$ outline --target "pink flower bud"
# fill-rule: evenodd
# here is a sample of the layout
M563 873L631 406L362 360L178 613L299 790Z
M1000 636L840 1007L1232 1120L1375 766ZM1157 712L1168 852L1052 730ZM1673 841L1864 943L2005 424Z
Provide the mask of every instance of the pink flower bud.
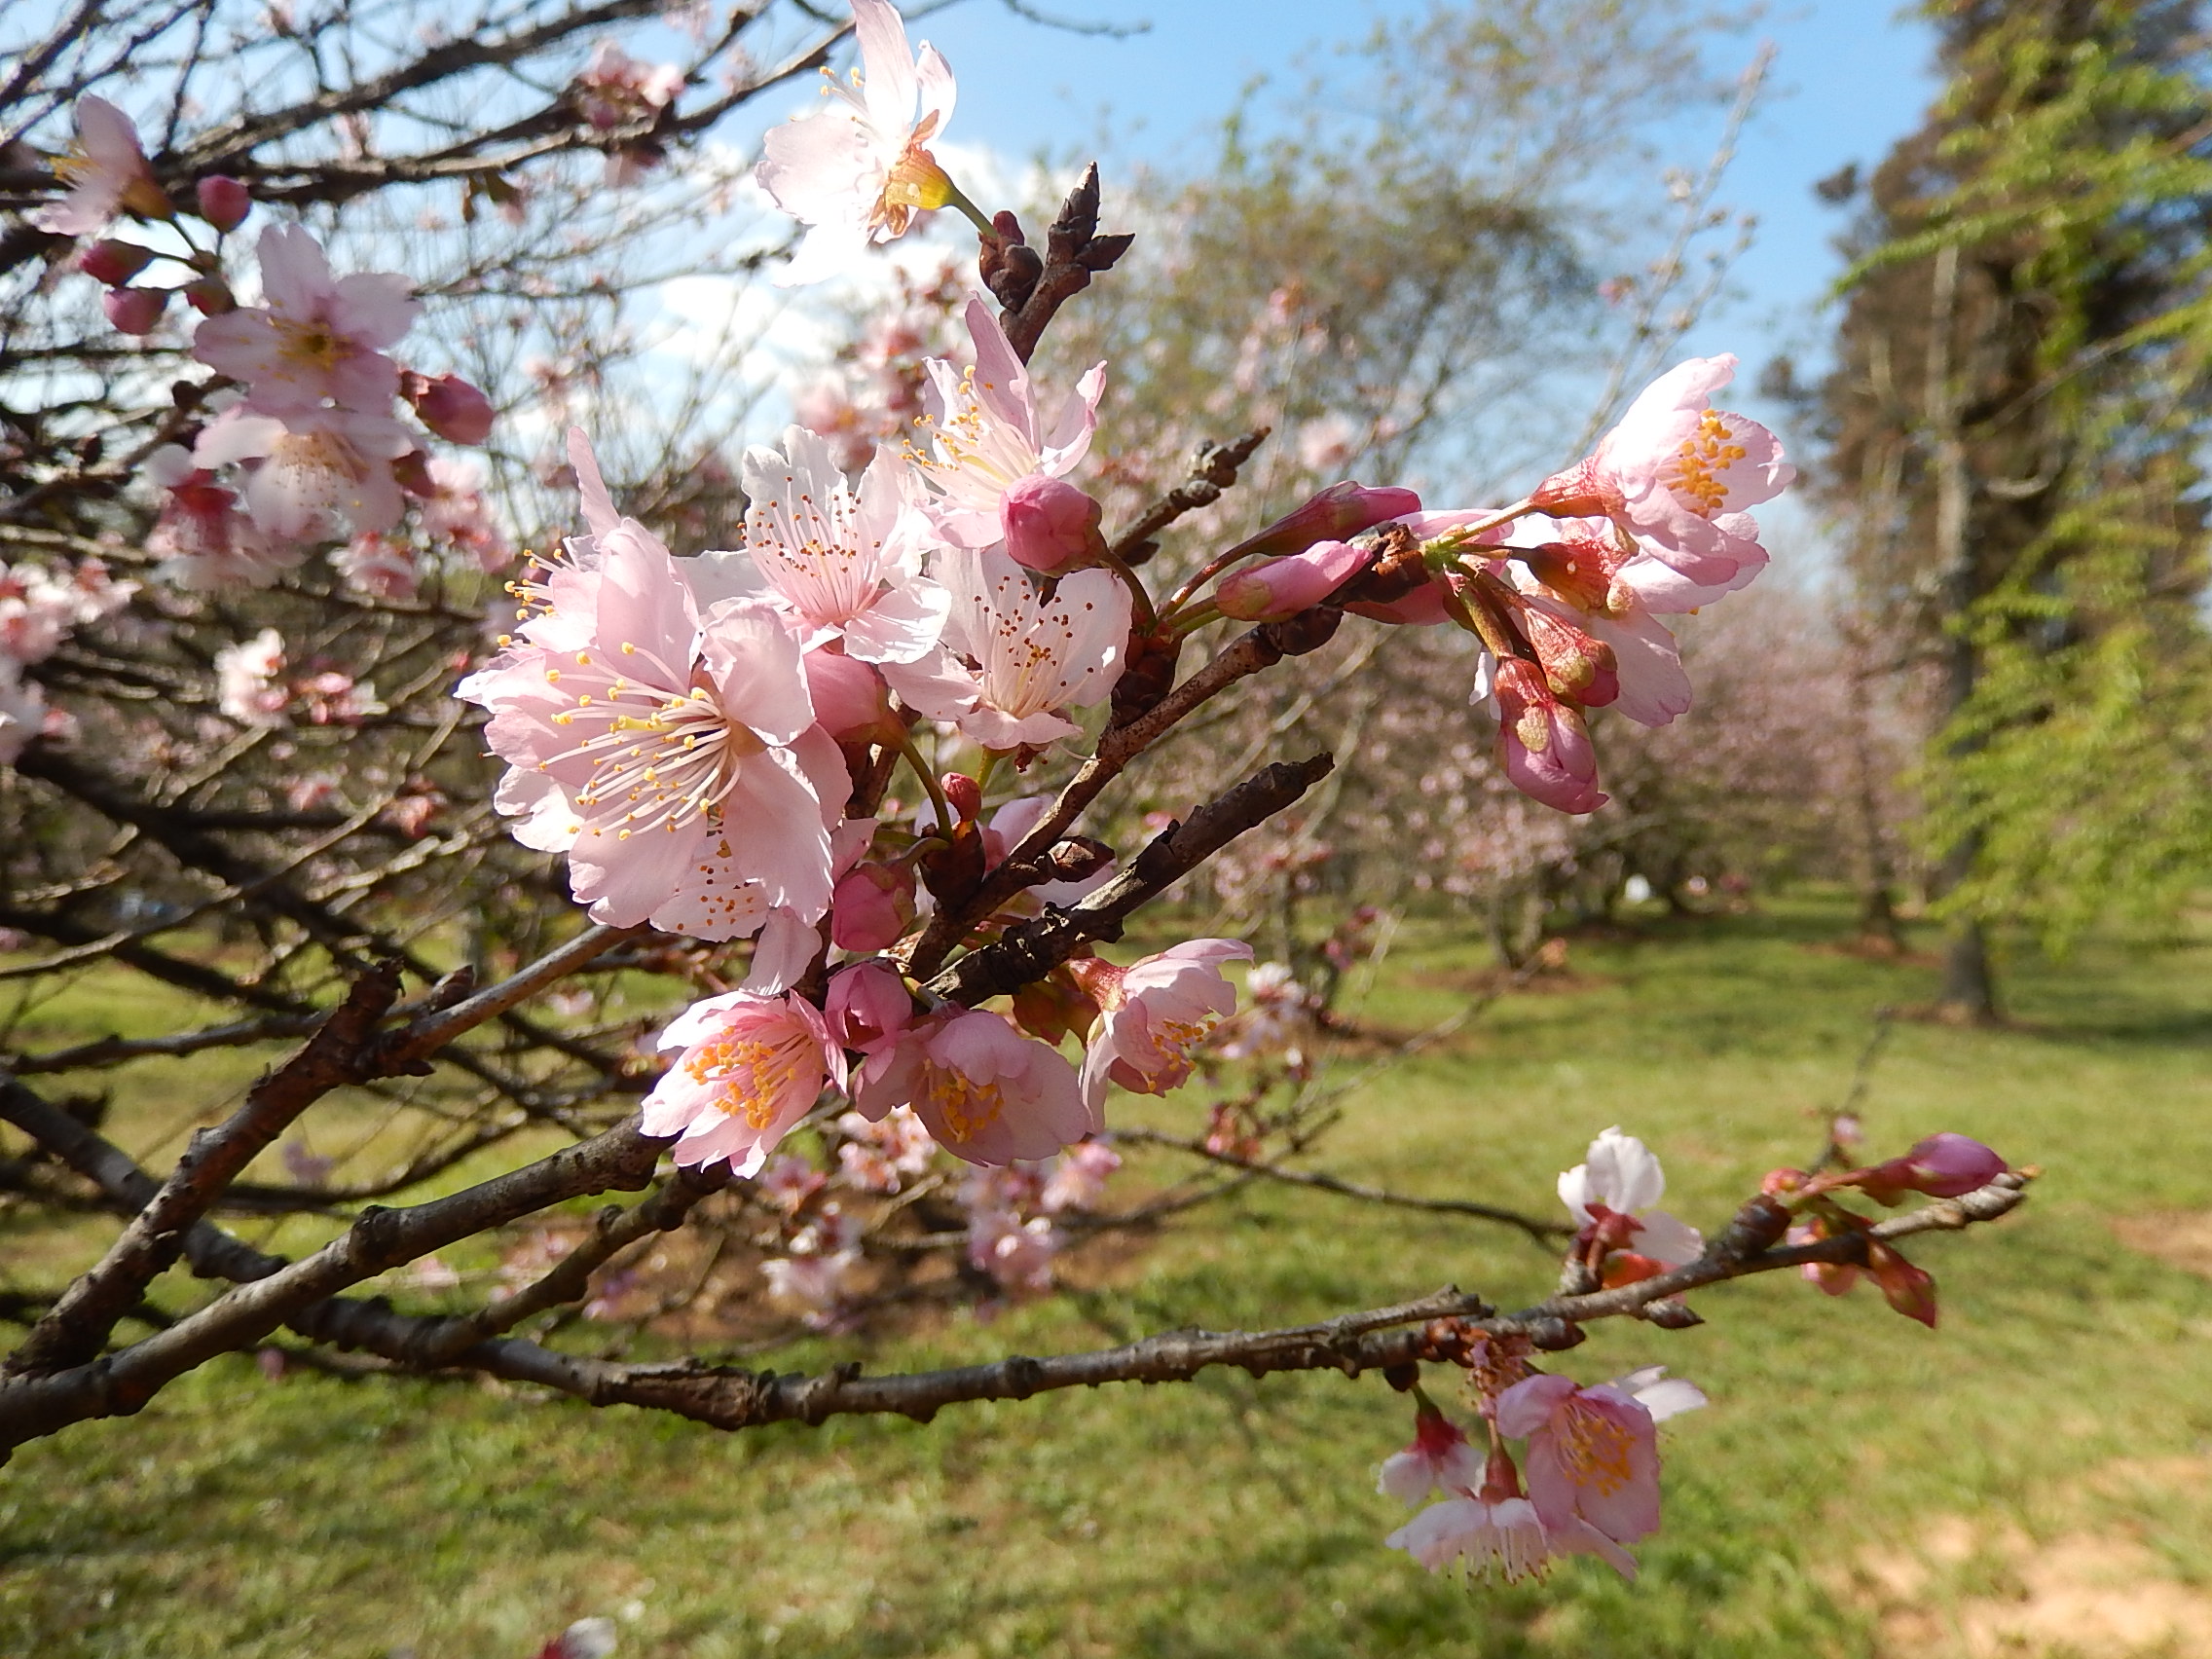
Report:
M185 286L183 293L193 308L204 315L212 316L226 313L236 309L236 300L227 283L219 276L210 276L197 279Z
M831 942L839 948L859 953L884 950L903 937L915 917L915 878L911 867L863 863L837 881L831 900Z
M1372 556L1372 549L1356 547L1341 540L1323 540L1295 555L1279 558L1237 571L1220 582L1215 598L1224 615L1236 619L1260 622L1283 620L1313 607L1361 570Z
M901 729L890 714L887 685L876 668L836 651L818 649L807 653L801 660L819 724L839 742L854 742L882 737L895 742Z
M881 961L870 961L839 972L830 980L823 1014L830 1032L847 1049L869 1051L896 1037L911 1023L913 1016L912 999L899 974Z
M1598 788L1596 757L1579 712L1556 698L1535 664L1510 658L1497 664L1493 690L1500 710L1500 739L1508 780L1525 794L1564 812L1582 815L1596 810L1610 798Z
M410 374L403 380L403 391L429 430L448 441L467 445L481 445L488 437L495 421L495 410L484 393L466 381L450 374L433 378Z
M1964 1135L1944 1131L1921 1140L1904 1157L1885 1161L1864 1172L1858 1184L1875 1200L1893 1204L1904 1192L1915 1192L1934 1198L1954 1198L1983 1187L2009 1167L2003 1159L1986 1145Z
M210 175L198 181L196 188L199 214L219 232L227 233L237 228L251 212L253 203L245 185L237 179L224 175Z
M978 816L981 805L981 793L977 780L966 774L950 772L941 775L940 784L948 803L962 821L973 821Z
M103 308L111 323L123 333L141 336L151 333L158 325L167 304L170 291L164 289L140 288L111 288L103 297Z
M1102 510L1099 503L1081 490L1056 478L1031 473L1006 491L1001 503L1001 520L1009 555L1018 564L1037 571L1051 572L1098 560L1107 549L1100 528Z
M1420 499L1413 491L1395 487L1371 488L1349 481L1334 484L1234 549L1236 553L1277 556L1298 553L1324 539L1339 539L1420 510Z
M127 283L156 257L151 249L109 239L93 242L77 256L76 265L79 271L110 287L119 287Z

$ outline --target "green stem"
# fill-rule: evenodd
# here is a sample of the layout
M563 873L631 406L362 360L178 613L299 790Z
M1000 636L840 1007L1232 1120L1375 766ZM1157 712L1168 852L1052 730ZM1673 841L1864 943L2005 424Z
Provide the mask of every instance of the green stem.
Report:
M999 235L989 216L985 214L976 205L947 174L943 174L945 187L948 194L947 204L957 209L974 224L979 233L997 239Z
M938 776L920 754L909 732L902 732L899 743L900 751L930 797L938 820L940 831L948 843L953 838L955 819Z

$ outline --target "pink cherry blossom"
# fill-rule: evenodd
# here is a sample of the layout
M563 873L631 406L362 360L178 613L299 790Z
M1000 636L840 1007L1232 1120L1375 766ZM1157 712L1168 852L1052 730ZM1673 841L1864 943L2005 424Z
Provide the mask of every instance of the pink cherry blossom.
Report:
M850 1185L864 1191L886 1195L898 1194L905 1181L926 1172L933 1160L937 1146L918 1117L906 1106L894 1107L880 1122L871 1122L858 1111L841 1115L836 1124L844 1139L837 1151L843 1178Z
M833 645L806 651L802 665L819 724L837 742L897 742L905 731L904 721L891 712L889 686L880 671L873 666L854 659Z
M862 953L885 949L903 936L915 918L915 878L911 866L862 863L838 879L831 898L831 942L839 949Z
M1494 697L1499 716L1499 737L1507 779L1529 796L1565 813L1583 814L1595 811L1609 798L1598 786L1595 753L1579 711L1555 696L1534 664L1515 659L1495 663L1489 687L1478 682L1476 697L1481 700L1486 690Z
M415 442L400 423L390 418L341 409L304 409L279 417L249 414L243 405L219 418L201 434L192 457L201 469L253 460L244 484L245 504L256 527L263 533L290 542L332 535L341 519L356 533L388 531L399 519L405 504L391 462L412 451Z
M971 1266L989 1275L1004 1290L1015 1296L1042 1294L1054 1288L1052 1262L1060 1243L1051 1220L1041 1215L1024 1221L1011 1210L987 1206L971 1212L966 1252Z
M1631 1543L1657 1530L1660 1518L1659 1467L1653 1413L1632 1394L1609 1383L1581 1388L1569 1378L1541 1373L1517 1382L1496 1397L1493 1419L1499 1435L1528 1441L1526 1463L1530 1496L1548 1529L1564 1530L1578 1518L1617 1544Z
M617 516L580 432L571 442L593 536L526 592L535 608L492 665L462 682L459 694L492 709L488 742L511 768L495 800L526 846L570 852L571 891L609 926L643 922L704 939L741 939L759 929L778 905L810 923L826 910L833 884L830 833L850 785L835 744L815 725L796 642L763 602L724 601L701 618L680 566L643 525Z
M871 1056L886 1051L913 1021L913 999L900 974L883 961L867 961L842 970L831 977L824 1009L830 1028L843 1046Z
M0 765L12 765L31 740L41 734L45 728L48 712L41 687L20 678L18 664L13 660L0 655Z
M850 270L870 244L892 240L908 230L917 211L940 208L952 199L951 184L926 146L943 132L955 105L956 84L942 57L925 42L917 56L910 51L902 18L890 0L851 0L861 62L848 89L825 72L825 108L766 132L756 179L777 204L811 229L778 282L784 286L815 281Z
M424 533L443 540L487 573L505 568L513 559L514 547L495 518L483 493L484 471L472 459L441 457L430 458L424 470L430 491L418 495L417 511Z
M1122 1167L1123 1160L1112 1148L1099 1140L1088 1140L1060 1153L1038 1198L1038 1207L1047 1214L1095 1210L1110 1177Z
M954 1010L917 1021L868 1058L856 1079L855 1103L865 1115L880 1116L896 1104L910 1104L938 1144L971 1164L1001 1165L1019 1160L1044 1158L1082 1139L1091 1126L1074 1067L1052 1048L1020 1035L1005 1016L985 1011Z
M1042 415L1028 370L1008 340L991 306L978 297L970 301L964 314L974 347L975 366L964 373L940 357L926 360L931 455L913 458L940 496L930 508L942 535L962 547L980 548L999 542L1006 533L1004 514L1007 494L1025 478L1065 478L1088 453L1105 382L1106 363L1094 364L1048 420Z
M414 597L418 588L416 562L411 548L381 534L371 533L356 536L334 556L331 562L348 584L356 591L384 599L406 600Z
M97 235L120 213L128 212L146 219L173 218L174 208L156 181L129 118L111 102L91 93L80 97L75 108L77 139L69 154L54 162L55 176L69 188L64 198L28 215L35 228L56 235Z
M845 1216L832 1203L792 1240L792 1255L762 1263L771 1304L816 1330L830 1331L842 1328L848 1319L847 1304L858 1287L856 1278L865 1259L861 1247L862 1230L857 1218Z
M891 456L879 453L854 491L822 437L795 424L785 431L783 451L755 446L743 458L742 478L748 500L745 551L810 648L841 637L845 655L864 663L914 662L937 646L950 602L943 589L921 574L922 551L935 539L910 491L910 472Z
M1506 1583L1542 1576L1556 1547L1533 1506L1524 1497L1510 1497L1493 1502L1473 1496L1457 1496L1430 1506L1385 1538L1386 1547L1404 1550L1433 1574L1457 1567L1472 1576L1494 1568Z
M1415 1442L1384 1460L1379 1472L1377 1491L1417 1509L1434 1491L1473 1494L1483 1484L1485 1460L1455 1422L1424 1402L1417 1412Z
M266 307L238 309L201 322L192 350L198 360L249 386L249 405L256 413L280 415L314 409L326 400L373 416L387 413L399 388L399 367L382 351L408 333L419 308L408 277L394 274L355 274L335 279L322 248L305 228L277 225L263 231L258 247Z
M1233 553L1274 557L1295 554L1323 541L1340 540L1360 532L1421 513L1421 503L1416 492L1398 487L1366 487L1350 480L1329 486L1284 516L1236 545Z
M1057 478L1033 473L1014 482L1001 498L1001 519L1006 551L1018 565L1046 574L1082 564L1101 562L1108 550L1101 531L1102 505L1085 492Z
M1665 1192L1665 1176L1659 1160L1641 1140L1612 1125L1590 1144L1585 1161L1559 1175L1559 1196L1581 1228L1596 1231L1611 1248L1626 1249L1669 1267L1696 1261L1704 1252L1704 1241L1699 1232L1655 1206Z
M0 560L0 665L22 667L52 656L71 629L99 620L125 607L138 584L112 582L101 560L88 559L72 573L56 574L39 563L20 562L12 567Z
M1192 1073L1194 1052L1220 1020L1235 1011L1235 989L1220 972L1223 962L1252 959L1251 946L1233 940L1203 939L1187 941L1120 969L1098 958L1081 958L1069 964L1083 989L1097 1003L1102 1013L1088 1042L1082 1076L1084 1095L1094 1127L1103 1127L1103 1110L1109 1080L1134 1092L1162 1095L1182 1086Z
M242 510L236 493L217 482L215 472L195 466L190 452L175 444L156 449L143 467L148 480L165 491L157 520L147 538L147 550L161 560L154 573L163 580L187 589L205 590L242 585L267 586L303 560L305 550L294 544L272 542Z
M630 58L615 40L605 38L596 44L591 57L573 84L577 106L587 123L604 132L649 116L667 106L682 91L684 71L677 64L651 65Z
M229 718L246 725L274 725L279 723L290 693L277 680L286 666L283 637L276 628L265 629L251 641L227 646L217 652L214 661L218 691L217 706Z
M1617 425L1603 437L1594 456L1543 484L1532 499L1540 506L1557 506L1569 513L1603 512L1644 539L1655 555L1697 582L1728 582L1746 566L1763 564L1767 555L1755 540L1756 527L1737 515L1780 494L1796 476L1773 433L1753 420L1711 407L1711 394L1733 380L1736 358L1692 358L1669 371L1638 397Z
M936 571L952 600L944 631L945 654L914 664L885 664L885 677L907 704L931 718L949 719L985 748L1002 751L1046 745L1081 731L1061 711L1104 701L1124 670L1132 606L1127 587L1106 571L1082 571L1060 580L1051 599L1045 599L1025 571L1003 552L950 550L940 559Z
M675 1062L644 1101L641 1130L648 1136L679 1136L672 1154L679 1166L697 1166L726 1160L737 1176L756 1175L783 1135L810 1110L826 1087L844 1087L847 1063L816 1009L799 996L764 996L739 990L696 1003L669 1024L657 1043L662 1051L681 1051Z

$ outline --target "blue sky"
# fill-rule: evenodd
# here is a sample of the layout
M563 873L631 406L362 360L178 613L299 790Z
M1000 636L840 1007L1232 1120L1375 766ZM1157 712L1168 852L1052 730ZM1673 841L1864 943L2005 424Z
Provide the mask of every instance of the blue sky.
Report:
M914 25L913 34L933 41L952 63L961 88L953 133L1014 157L1099 151L1151 162L1198 162L1239 92L1256 77L1297 73L1297 61L1361 36L1376 18L1418 14L1420 0L1042 0L1039 9L1069 18L1150 22L1148 31L1125 39L1087 37L1017 21L993 0L966 0ZM1721 200L1760 220L1754 242L1736 269L1733 291L1690 340L1695 351L1739 350L1752 374L1762 358L1787 348L1818 360L1821 331L1814 313L1840 267L1829 245L1840 216L1814 200L1811 185L1852 160L1870 165L1918 122L1937 90L1929 70L1932 35L1924 23L1893 18L1888 0L1780 0L1748 33L1715 42L1714 67L1732 71L1748 61L1761 40L1772 40L1778 55L1764 103L1747 132ZM1678 163L1696 166L1709 156L1720 118L1714 114L1682 136Z

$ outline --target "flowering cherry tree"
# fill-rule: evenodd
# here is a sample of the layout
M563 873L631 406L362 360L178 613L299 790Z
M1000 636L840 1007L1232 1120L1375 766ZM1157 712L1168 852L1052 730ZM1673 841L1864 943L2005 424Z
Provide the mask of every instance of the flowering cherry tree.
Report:
M959 1285L1000 1301L1050 1291L1064 1241L1115 1221L1119 1091L1175 1098L1199 1074L1276 1064L1313 1008L1242 939L1200 937L1110 956L1148 906L1322 787L1332 755L1259 757L1117 843L1104 837L1124 774L1220 697L1357 629L1463 635L1463 675L1421 718L1468 730L1530 811L1586 816L1608 799L1592 716L1665 727L1695 696L1669 617L1729 602L1768 562L1753 513L1793 478L1775 435L1720 403L1735 360L1691 357L1639 393L1589 455L1499 505L1432 502L1406 485L1339 479L1168 580L1146 569L1154 541L1206 498L1173 491L1128 525L1111 524L1092 470L1111 363L1057 377L1032 364L1049 328L1132 243L1104 232L1094 168L1034 244L1014 212L975 206L931 150L954 111L954 73L882 0L850 0L861 62L817 109L766 135L756 182L803 230L776 277L793 286L842 272L945 208L974 225L978 281L954 348L920 359L918 423L900 446L794 426L743 455L738 546L670 545L603 477L588 402L557 423L563 522L504 585L513 609L487 631L476 599L513 556L465 460L508 412L415 339L440 303L402 273L350 269L291 211L313 198L254 146L161 143L96 92L72 100L73 148L31 168L22 222L58 291L95 285L118 337L147 337L181 304L199 314L166 399L109 461L44 458L1 507L0 643L0 801L10 837L0 907L26 980L99 962L224 1005L219 1023L156 1037L0 1051L0 1118L29 1142L41 1181L90 1193L124 1220L102 1257L45 1302L0 1374L0 1449L139 1405L222 1353L368 1354L389 1369L474 1373L736 1428L1191 1377L1209 1366L1378 1372L1416 1404L1413 1445L1382 1465L1382 1490L1424 1509L1386 1541L1422 1564L1533 1576L1563 1554L1635 1570L1629 1548L1660 1526L1660 1419L1706 1400L1656 1368L1590 1384L1555 1368L1593 1319L1635 1316L1658 1334L1701 1321L1684 1297L1749 1273L1797 1268L1832 1294L1865 1272L1899 1309L1933 1325L1936 1291L1899 1243L2004 1215L2026 1186L1992 1151L1949 1135L1862 1168L1834 1149L1699 1228L1662 1211L1659 1158L1616 1126L1561 1182L1559 1218L1465 1207L1561 1246L1558 1293L1516 1312L1456 1287L1291 1329L1161 1335L1111 1348L906 1375L793 1374L580 1353L540 1327L569 1309L649 1324L652 1242L716 1225L750 1241L754 1299L796 1329L850 1329L908 1260L951 1235ZM271 1068L165 1172L141 1168L91 1114L37 1082L130 1060L268 1045ZM526 133L608 160L603 188L632 188L719 101L689 111L700 67L651 68L602 40ZM453 1124L391 1180L341 1189L305 1133L347 1098L381 1094ZM252 1201L336 1216L328 1239L294 1261L256 1250L214 1217ZM361 1288L462 1289L437 1252L510 1238L498 1295L413 1310ZM228 1288L134 1340L118 1331L178 1264ZM465 145L424 160L497 203L527 156ZM1194 1151L1241 1169L1268 1167L1244 1116L1218 1100ZM283 798L228 799L242 756L283 745ZM558 1206L607 1191L646 1195L569 1230ZM1480 1445L1428 1391L1448 1377L1480 1421ZM242 974L215 924L252 930L264 954ZM1207 462L1229 489L1260 435ZM287 1187L244 1178L265 1153L284 1161ZM621 979L661 984L641 1014ZM135 537L109 503L138 492Z

